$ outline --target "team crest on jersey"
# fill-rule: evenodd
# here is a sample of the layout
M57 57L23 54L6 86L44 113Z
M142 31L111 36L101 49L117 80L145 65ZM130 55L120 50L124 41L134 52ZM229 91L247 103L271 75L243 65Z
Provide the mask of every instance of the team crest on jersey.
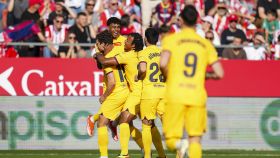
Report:
M121 46L123 44L121 42L118 42L114 43L114 46Z

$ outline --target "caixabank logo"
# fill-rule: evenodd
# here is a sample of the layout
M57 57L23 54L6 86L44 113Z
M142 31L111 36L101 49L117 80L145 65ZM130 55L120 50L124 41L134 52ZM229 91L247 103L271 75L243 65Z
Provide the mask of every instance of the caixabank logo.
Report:
M280 100L276 100L269 104L264 110L261 117L260 124L261 132L264 139L268 145L277 150L280 150Z
M0 67L0 95L3 96L98 96L103 92L101 92L103 85L102 83L103 73L97 70L89 70L85 75L81 74L69 73L69 71L55 71L49 68L39 68L38 67L21 69L13 66L11 67L2 69L2 71Z

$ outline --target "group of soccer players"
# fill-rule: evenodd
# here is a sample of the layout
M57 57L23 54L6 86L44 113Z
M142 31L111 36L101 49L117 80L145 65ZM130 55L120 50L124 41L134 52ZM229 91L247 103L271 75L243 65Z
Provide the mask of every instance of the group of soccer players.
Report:
M163 39L161 48L156 46L159 36L158 31L154 28L148 28L145 32L144 40L140 34L136 33L129 34L126 38L120 35L120 20L116 18L110 18L107 22L109 29L98 34L96 38L96 50L94 57L100 65L104 72L104 92L99 100L101 104L100 108L97 114L88 116L87 127L88 134L92 137L95 123L97 121L98 141L100 153L100 158L108 158L108 125L112 131L114 139L118 140L116 132L116 126L119 125L120 135L121 152L118 158L129 158L128 143L129 143L130 135L144 152L144 158L151 158L151 145L154 144L158 153L158 158L166 158L160 133L155 125L154 121L158 115L163 122L163 132L165 137L167 148L171 150L177 150L177 157L182 158L187 154L192 158L202 158L201 137L206 129L207 116L206 103L207 95L204 86L205 79L211 78L218 79L223 77L223 69L218 60L216 51L210 42L197 35L194 28L197 20L198 14L196 10L192 5L188 5L183 10L180 15L182 31L176 34L168 35ZM142 121L142 132L133 126L133 120L138 116ZM188 141L181 138L183 134L183 129L185 129L189 137ZM206 72L207 65L211 65L214 70L210 72Z

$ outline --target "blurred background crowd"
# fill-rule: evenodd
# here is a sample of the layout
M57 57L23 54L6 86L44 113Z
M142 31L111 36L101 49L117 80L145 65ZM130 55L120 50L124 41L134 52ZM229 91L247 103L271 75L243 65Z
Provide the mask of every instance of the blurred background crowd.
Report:
M106 21L111 17L116 17L121 19L121 34L126 35L133 32L143 33L144 30L149 27L157 27L162 37L170 33L174 33L180 31L180 24L178 20L180 12L186 4L191 4L195 6L199 12L199 19L196 29L198 34L212 42L216 47L220 58L227 59L270 60L276 60L280 58L280 26L279 22L280 16L280 0L1 0L0 3L0 40L0 57L42 57L79 58L90 57L92 46L60 46L57 44L68 43L86 43L91 44L95 42L95 37L98 32L107 29ZM48 46L6 46L10 42L39 42L48 43ZM65 51L72 52L66 54Z

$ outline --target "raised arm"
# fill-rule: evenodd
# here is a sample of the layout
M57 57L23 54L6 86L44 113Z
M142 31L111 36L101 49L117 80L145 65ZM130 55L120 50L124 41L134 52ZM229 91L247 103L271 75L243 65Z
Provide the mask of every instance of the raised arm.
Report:
M14 0L10 0L8 6L8 12L12 12L14 8Z

